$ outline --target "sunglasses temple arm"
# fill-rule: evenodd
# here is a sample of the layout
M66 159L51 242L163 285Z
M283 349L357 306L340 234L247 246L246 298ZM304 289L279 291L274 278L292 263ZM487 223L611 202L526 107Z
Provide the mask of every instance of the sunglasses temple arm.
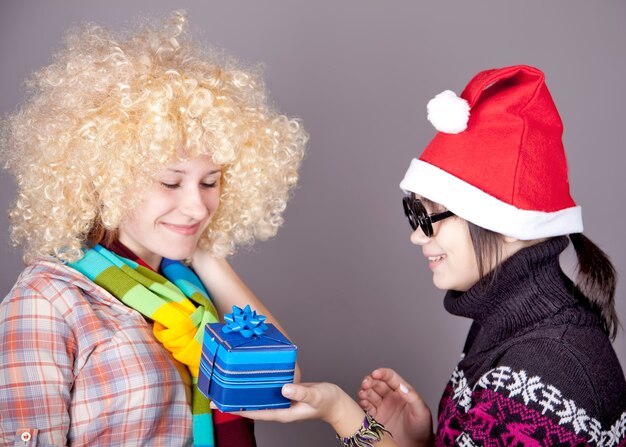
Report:
M446 218L454 215L454 213L450 211L446 211L441 213L440 213L433 216L432 214L430 217L430 221L434 223Z

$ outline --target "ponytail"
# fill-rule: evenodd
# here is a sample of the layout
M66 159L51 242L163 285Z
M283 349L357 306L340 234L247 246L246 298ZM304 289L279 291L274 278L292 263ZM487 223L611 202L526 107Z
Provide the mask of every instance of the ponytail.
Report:
M611 340L615 340L619 323L615 307L616 272L608 256L596 245L589 239L581 233L569 234L576 253L578 261L576 280L576 285L592 306L602 317L605 331Z

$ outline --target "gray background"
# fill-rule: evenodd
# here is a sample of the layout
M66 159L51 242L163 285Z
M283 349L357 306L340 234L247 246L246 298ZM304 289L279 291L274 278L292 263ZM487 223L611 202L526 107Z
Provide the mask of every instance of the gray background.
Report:
M12 112L23 96L21 81L33 70L48 63L68 26L88 20L114 27L127 25L140 14L163 14L178 8L187 8L196 37L224 49L249 63L264 62L265 76L274 101L282 112L301 117L312 137L298 187L286 213L286 221L277 238L236 254L233 262L240 274L275 314L298 345L304 381L335 381L354 396L362 376L379 365L394 367L421 392L433 410L459 354L469 322L447 314L442 307L442 292L435 289L420 250L409 243L409 228L401 210L399 182L411 158L417 155L435 132L424 117L426 101L448 87L459 93L470 78L481 69L523 63L542 67L564 122L573 196L583 209L585 233L609 253L619 273L626 272L626 255L623 166L626 162L623 131L626 123L626 61L624 57L626 1L590 1L586 0L460 1L221 1L114 0L100 1L0 1L0 113ZM288 425L258 423L258 445L334 446L333 432L319 421ZM6 212L0 214L1 239L0 296L8 291L22 267L20 254L8 245ZM0 173L0 208L6 210L15 193L12 179L5 171ZM626 321L626 287L620 282L617 295L619 316ZM626 338L622 331L615 345L623 366L626 362Z

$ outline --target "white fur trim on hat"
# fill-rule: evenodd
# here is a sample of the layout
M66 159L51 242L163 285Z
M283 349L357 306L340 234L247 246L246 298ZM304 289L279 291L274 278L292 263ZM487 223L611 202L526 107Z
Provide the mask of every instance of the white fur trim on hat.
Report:
M458 134L466 129L470 113L470 106L466 100L457 96L452 90L446 90L436 96L427 103L427 118L438 131L450 134Z
M429 163L414 158L399 186L406 192L413 192L445 207L460 217L481 227L504 235L514 237L521 240L529 240L583 232L582 215L580 205L553 212L545 212L519 209L496 198Z

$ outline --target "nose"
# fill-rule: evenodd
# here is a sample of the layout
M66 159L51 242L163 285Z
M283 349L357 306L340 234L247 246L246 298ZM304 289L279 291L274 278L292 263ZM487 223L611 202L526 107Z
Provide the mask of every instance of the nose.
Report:
M209 212L205 203L204 202L202 193L199 188L195 188L185 191L180 207L182 213L196 220L203 220Z
M427 236L425 234L419 226L416 230L414 230L410 237L410 239L411 243L415 245L422 246L429 242L430 238Z

